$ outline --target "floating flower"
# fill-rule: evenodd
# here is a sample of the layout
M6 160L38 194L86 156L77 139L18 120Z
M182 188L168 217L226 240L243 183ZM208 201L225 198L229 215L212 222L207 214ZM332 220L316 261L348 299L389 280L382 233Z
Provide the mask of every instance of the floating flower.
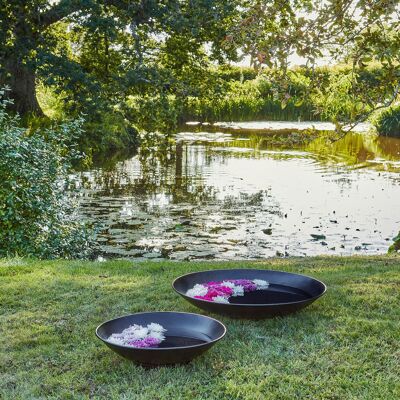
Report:
M208 288L200 284L196 284L194 287L187 292L187 295L191 297L203 296L207 294Z
M149 323L151 324L147 325L148 330L154 332L164 332L167 330L160 325L161 324L153 323Z
M228 303L229 305L229 301L228 298L227 298L223 296L216 296L211 300L218 303L226 303L224 304Z
M253 283L257 285L257 290L267 289L269 287L269 283L268 282L264 280L255 279L254 278Z
M197 284L186 292L186 295L194 298L221 303L229 303L229 297L242 296L247 292L250 292L258 290L264 290L268 288L269 284L267 281L258 279L251 280L245 279L235 279L237 280L212 281L202 284Z
M154 323L149 323L146 327L136 324L132 325L125 329L120 333L115 333L109 336L108 340L112 343L122 345L135 347L140 348L153 347L157 347L165 338L163 333L167 331L160 324Z

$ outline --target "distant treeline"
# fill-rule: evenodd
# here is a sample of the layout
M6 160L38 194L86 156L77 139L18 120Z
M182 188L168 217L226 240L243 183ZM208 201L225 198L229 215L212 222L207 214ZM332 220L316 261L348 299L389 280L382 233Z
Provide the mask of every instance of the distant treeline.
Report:
M128 99L127 104L133 119L147 128L154 129L153 122L159 123L160 118L168 118L170 122L161 124L173 129L174 125L191 120L197 120L209 122L220 121L281 120L306 120L350 122L362 111L366 114L372 110L372 106L361 102L354 90L354 82L356 78L358 90L369 91L372 96L378 92L384 92L386 87L382 87L381 67L375 66L356 72L348 65L331 67L319 67L311 74L307 68L295 67L287 73L284 80L279 82L274 71L267 69L258 72L251 68L232 66L215 67L209 70L208 81L208 90L201 90L184 98L171 94L161 98L136 96ZM397 134L398 124L396 117L388 118L396 107L384 111L385 118L381 118L379 112L370 119L378 124L378 131L383 134Z
M309 70L299 67L291 69L280 87L276 82L276 78L273 71L266 69L260 72L250 68L238 67L220 67L213 72L226 83L225 92L208 97L189 97L180 114L181 120L198 119L206 121L258 120L262 119L275 120L303 120L344 121L351 120L365 104L358 104L356 97L352 90L351 81L357 78L358 86L368 91L384 90L381 86L381 71L380 67L374 67L355 73L350 66L319 67L311 75Z
M298 67L291 69L280 81L276 71L265 69L259 72L251 68L232 66L213 67L198 74L189 72L182 83L181 90L166 86L163 90L128 96L111 111L103 112L101 119L89 118L85 126L86 133L80 140L81 149L89 149L94 153L112 149L119 149L137 145L139 131L158 131L168 135L174 133L180 125L191 120L207 122L225 121L276 120L305 120L351 122L362 112L368 113L374 107L361 102L354 88L370 93L372 97L387 90L382 85L381 70L379 66L372 66L357 72L347 65L331 67L321 67L312 72L308 69ZM393 106L371 115L369 119L376 125L379 134L384 135L399 136L400 126L400 107ZM63 102L49 88L41 87L38 97L46 114L59 119L63 118ZM353 79L358 80L355 86Z

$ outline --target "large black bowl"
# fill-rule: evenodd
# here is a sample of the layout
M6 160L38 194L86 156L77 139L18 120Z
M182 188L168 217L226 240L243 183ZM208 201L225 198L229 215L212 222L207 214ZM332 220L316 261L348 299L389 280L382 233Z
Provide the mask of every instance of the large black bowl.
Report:
M230 269L228 270L213 270L186 274L176 279L173 283L173 288L183 297L189 302L202 309L211 312L226 315L235 318L243 318L256 319L269 318L286 315L297 311L305 307L313 302L325 293L326 289L325 284L313 278L307 276L279 271L269 270L243 269ZM246 293L244 296L230 297L229 304L217 303L190 297L186 295L187 290L192 288L196 284L206 283L212 281L222 281L229 279L260 279L268 281L270 285L268 289L251 292Z
M148 366L154 366L189 362L191 360L206 351L225 335L226 329L222 323L212 318L196 314L179 312L144 312L125 316L105 322L96 328L96 335L100 339L109 347L114 351L126 358ZM115 344L108 341L108 337L114 333L120 333L126 328L134 324L138 324L144 326L153 322L162 325L166 330L165 335L166 339L156 348L137 348Z

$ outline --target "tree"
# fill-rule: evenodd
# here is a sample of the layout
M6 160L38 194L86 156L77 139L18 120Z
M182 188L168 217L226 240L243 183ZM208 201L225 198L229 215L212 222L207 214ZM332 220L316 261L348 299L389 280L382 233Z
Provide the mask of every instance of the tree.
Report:
M296 54L304 58L304 67L311 79L309 90L303 94L307 96L318 91L325 92L332 90L332 86L339 87L337 82L327 83L318 72L317 63L323 56L331 60L331 64L344 63L350 66L350 70L340 84L345 89L357 109L349 122L351 126L365 120L376 110L390 105L398 97L400 86L400 2L393 0L319 0L315 1L303 0L282 1L278 0L248 0L243 5L243 13L234 28L225 39L225 47L230 48L240 48L244 55L250 56L252 64L257 70L266 67L271 68L271 78L275 77L276 86L283 101L287 101L290 96L288 74L293 73L289 70L291 55ZM372 83L365 81L370 69L375 66L380 69L379 80Z
M87 99L87 90L91 89L92 98L96 96L110 97L107 89L118 83L120 88L133 86L130 84L147 83L154 73L146 67L156 54L155 49L163 46L174 34L185 38L183 49L178 49L181 53L195 51L206 42L212 42L214 56L219 58L222 50L219 45L226 33L226 24L236 7L235 1L221 0L172 0L168 1L144 0L60 0L56 2L49 0L3 0L0 9L0 39L3 44L0 51L0 83L9 85L15 110L22 115L31 113L42 114L36 95L36 86L38 77L74 92L84 91ZM75 35L69 46L65 46L65 35L70 39ZM61 23L65 23L63 33L59 28Z

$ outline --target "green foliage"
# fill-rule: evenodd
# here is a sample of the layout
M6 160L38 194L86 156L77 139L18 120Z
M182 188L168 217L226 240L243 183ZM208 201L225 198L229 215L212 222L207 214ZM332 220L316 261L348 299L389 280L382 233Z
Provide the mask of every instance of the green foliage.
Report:
M290 72L291 55L296 54L302 58L303 68L311 79L311 88L319 89L326 96L331 89L339 90L338 99L328 98L330 111L339 119L343 119L343 111L341 106L342 94L345 94L345 103L349 98L353 104L344 105L345 109L349 108L349 122L364 120L381 104L390 104L395 99L400 87L400 35L399 22L400 2L393 1L354 2L351 6L339 0L313 2L306 0L282 2L278 0L266 1L253 0L244 3L239 21L233 27L225 39L225 44L229 49L238 48L249 57L252 65L260 71L265 65L275 71L275 81L284 88ZM331 64L340 64L345 63L351 66L345 74L327 83L316 73L318 61L330 59ZM368 87L368 69L374 64L379 65L381 72L374 83ZM289 92L281 91L281 97L284 101Z
M126 102L126 115L142 129L148 132L160 131L168 135L172 133L176 130L178 124L179 110L178 100L177 102L175 96L162 94L157 96L130 96Z
M400 85L399 32L396 14L400 11L397 2L358 3L347 8L338 0L328 2L251 0L244 2L236 0L172 0L165 3L152 0L139 2L111 1L30 0L28 8L24 0L15 0L0 8L0 81L10 85L17 111L22 115L33 113L41 116L41 107L50 118L75 117L83 112L86 122L86 135L81 145L93 152L131 146L137 144L132 124L142 130L172 132L180 122L190 119L213 120L284 119L326 119L345 122L366 119L378 104L389 102ZM329 54L333 62L349 64L341 70L317 68L316 59ZM305 65L297 69L290 68L289 56L294 54L304 57ZM240 60L243 55L248 57L253 68L230 67L227 63ZM371 69L371 65L379 65L379 75ZM37 81L41 93L37 96Z
M243 82L257 78L258 72L254 68L248 67L241 67L230 65L222 65L217 68L216 72L221 79L227 82L232 81L238 81Z
M137 148L139 141L138 129L124 117L123 112L117 106L111 109L93 106L90 113L84 115L81 133L76 139L80 149L89 155L125 149L133 149ZM39 103L45 113L46 117L38 117L31 115L26 116L23 120L25 126L32 130L51 125L52 122L62 121L66 119L68 114L77 115L79 110L72 111L69 104L68 95L49 86L41 84L38 88L37 94Z
M382 67L375 65L363 70L355 69L348 65L316 68L312 74L305 68L296 67L288 70L282 80L278 80L279 70L266 69L258 73L254 79L242 79L240 67L229 67L230 74L226 74L226 67L217 68L215 73L219 80L217 89L210 89L210 93L203 91L197 96L189 96L179 112L182 121L192 120L212 121L253 120L265 119L274 120L327 120L347 123L353 121L362 115L367 116L374 108L374 103L361 103L359 95L355 90L356 80L358 89L362 90L365 96L376 98L378 92L380 96L389 95L391 91L385 92L386 88L382 87Z
M72 142L75 136L80 133L82 120L61 124L56 127L35 131L30 133L20 126L20 120L7 114L5 109L7 102L2 100L0 106L0 256L12 255L33 256L43 258L76 258L89 256L92 250L91 233L80 220L76 212L76 199L65 194L72 160L78 156L76 149Z
M335 73L330 74L326 85L322 88L317 89L315 93L312 96L312 100L322 115L335 121L345 121L352 118L361 109L362 105L351 95L352 83L352 73L339 72L341 73L333 72Z
M45 86L44 84L40 84L37 89L37 95L38 101L44 113L49 119L57 121L63 120L67 117L66 112L67 110L65 106L65 97L60 94L56 94L54 89L50 86Z
M283 102L276 92L280 89L270 81L268 73L265 73L258 76L256 79L243 81L229 81L219 95L212 95L200 97L189 97L187 102L182 111L182 115L181 119L185 120L220 121L240 121L265 119L274 120L295 120L299 119L308 120L312 120L319 117L313 111L315 107L308 102L302 100L300 93L301 87L304 83L300 83L299 79L307 79L303 76L293 73L289 87L290 93Z
M389 248L388 252L391 253L400 252L400 231L397 236L394 239L393 237L394 242Z
M374 124L379 134L383 136L387 136L400 137L400 104L388 108L379 113L374 122Z
M138 147L139 143L139 132L135 125L126 120L122 114L116 111L108 111L101 114L97 114L97 118L95 120L92 118L83 124L86 134L80 136L78 143L80 149L94 154L102 152L103 153L124 149L134 149Z

